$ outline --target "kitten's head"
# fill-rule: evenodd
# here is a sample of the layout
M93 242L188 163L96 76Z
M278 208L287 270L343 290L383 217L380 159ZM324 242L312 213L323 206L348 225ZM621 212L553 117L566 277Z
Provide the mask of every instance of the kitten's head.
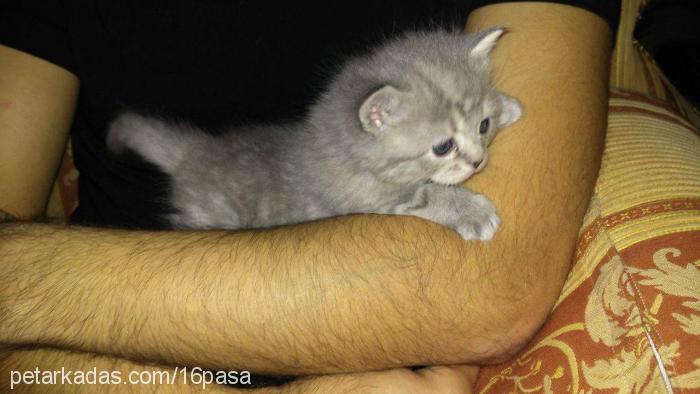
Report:
M396 183L412 183L428 181L449 185L461 183L484 168L488 159L487 148L498 130L518 120L522 112L518 101L497 91L491 86L488 56L495 43L503 33L504 29L492 29L469 35L436 32L409 35L377 50L359 69L370 75L380 75L377 85L364 97L356 113L363 131L373 136L374 154L369 160L377 160L375 170L380 177Z

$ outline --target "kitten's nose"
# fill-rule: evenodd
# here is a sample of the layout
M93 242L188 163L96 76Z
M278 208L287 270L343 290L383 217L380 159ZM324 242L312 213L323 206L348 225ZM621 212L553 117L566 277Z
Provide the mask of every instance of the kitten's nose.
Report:
M472 163L474 168L478 168L483 161L483 159L476 161Z

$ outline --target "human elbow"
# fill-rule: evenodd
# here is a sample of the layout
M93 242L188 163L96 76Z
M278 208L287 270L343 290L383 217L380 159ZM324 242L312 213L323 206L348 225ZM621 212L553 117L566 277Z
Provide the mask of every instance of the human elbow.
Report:
M440 363L451 364L490 364L502 362L513 358L526 346L537 333L544 323L551 309L550 303L541 300L528 302L530 300L507 301L494 296L485 296L480 300L462 300L469 305L445 313L441 331L436 333L435 338L452 338L446 341L437 340L434 344L442 348L436 353L446 356Z

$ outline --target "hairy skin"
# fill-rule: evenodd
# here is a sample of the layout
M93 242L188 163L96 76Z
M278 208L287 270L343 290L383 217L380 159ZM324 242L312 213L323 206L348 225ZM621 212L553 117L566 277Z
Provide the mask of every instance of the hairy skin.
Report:
M219 232L134 232L32 224L7 224L0 228L0 342L6 346L41 345L154 362L275 373L312 374L360 371L404 366L487 362L508 357L528 340L545 319L557 297L569 267L579 226L597 174L605 127L610 33L602 19L570 6L540 3L491 5L472 12L467 28L471 31L491 26L508 26L512 32L503 37L492 56L497 88L521 99L526 116L493 142L489 167L468 183L471 189L488 193L498 208L504 224L490 243L465 242L446 228L412 217L352 216L265 231ZM48 92L19 92L10 97L2 84L0 99L26 103L24 107L0 111L2 139L52 135L48 140L64 143L65 129L50 131L33 123L54 118L30 97ZM8 167L22 158L1 156L0 177L12 176L48 188L50 178L36 176L34 169ZM36 215L38 203L17 205L17 199L0 201L0 208L22 217ZM380 374L380 383L407 381L406 369ZM59 104L74 97L77 80L52 99ZM378 377L369 373L336 377L355 384ZM74 353L54 352L69 365L80 365ZM74 105L60 104L59 119L71 115ZM6 361L33 355L6 350ZM46 196L26 195L29 200L45 201ZM315 382L322 385L332 377L321 377ZM12 115L18 110L31 115ZM0 370L8 366L0 359ZM64 71L63 80L73 77Z

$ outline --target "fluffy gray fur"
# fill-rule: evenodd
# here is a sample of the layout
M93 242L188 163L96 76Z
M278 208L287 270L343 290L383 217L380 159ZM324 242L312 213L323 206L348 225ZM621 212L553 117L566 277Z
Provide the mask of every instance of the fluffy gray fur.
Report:
M172 177L171 203L177 212L168 216L174 228L221 229L258 228L296 223L334 216L357 213L412 215L445 225L455 230L465 239L489 240L500 224L494 205L486 197L456 186L485 167L488 157L487 147L499 129L516 121L521 115L521 108L516 100L494 90L490 83L488 54L504 29L492 29L469 35L438 31L407 34L347 63L302 122L275 126L262 126L233 129L220 136L211 136L191 125L127 113L116 118L108 132L107 144L113 152L132 149ZM433 149L450 139L454 146L440 157ZM484 118L490 123L484 132Z

